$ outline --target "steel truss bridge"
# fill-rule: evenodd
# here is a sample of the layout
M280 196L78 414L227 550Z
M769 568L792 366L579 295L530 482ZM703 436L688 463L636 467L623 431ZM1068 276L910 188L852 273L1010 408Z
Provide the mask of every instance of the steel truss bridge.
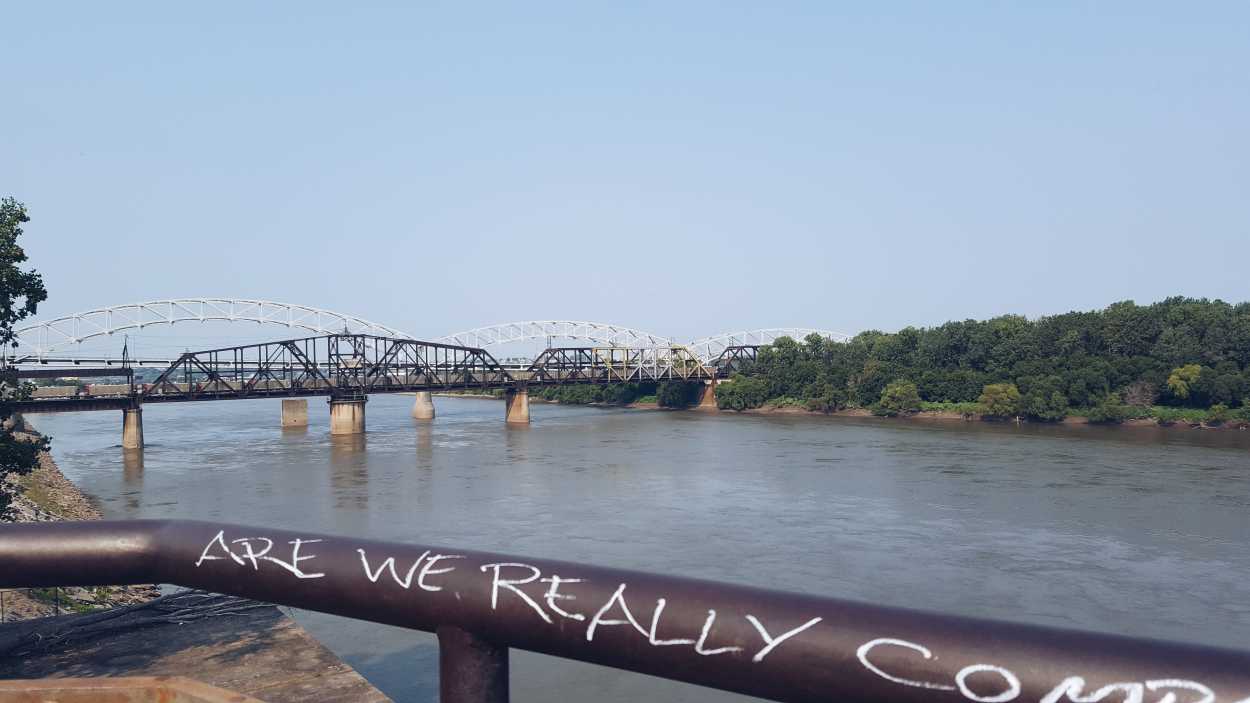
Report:
M85 342L160 326L213 321L264 325L306 330L317 336L355 334L411 340L418 336L357 316L308 306L255 299L223 298L183 298L132 303L85 311L16 328L16 344L2 351L4 359L13 364L121 364L121 355L82 355L79 350ZM802 327L773 328L727 332L681 343L670 337L619 325L586 321L542 320L504 323L441 336L430 335L434 343L482 350L516 342L539 341L552 348L556 340L575 340L591 347L664 348L685 347L706 364L713 362L728 348L766 345L785 335L799 340L813 334L826 339L844 342L849 336L828 330ZM130 358L129 363L135 366L168 366L173 358Z
M320 396L328 396L333 400L360 400L373 393L399 393L476 390L513 390L546 385L682 382L711 382L731 375L744 362L754 360L757 346L730 347L710 363L705 363L685 347L624 348L618 347L564 347L547 349L525 368L503 366L485 349L363 334L335 334L183 353L153 383L135 384L129 367L83 369L86 376L129 375L130 383L95 387L89 392L11 402L13 409L24 412L124 409L147 403ZM17 372L24 377L47 377L57 373L52 368Z

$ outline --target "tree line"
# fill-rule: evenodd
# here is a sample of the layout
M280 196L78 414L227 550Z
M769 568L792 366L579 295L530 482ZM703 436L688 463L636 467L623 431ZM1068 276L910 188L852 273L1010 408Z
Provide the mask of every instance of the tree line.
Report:
M1120 302L1098 311L1065 313L1033 320L1015 315L951 322L932 328L909 327L894 333L866 331L845 343L812 336L800 341L783 337L759 352L757 360L717 390L718 406L740 410L778 402L800 403L812 410L829 412L849 407L869 408L883 416L943 408L984 415L1056 421L1070 415L1082 415L1099 422L1113 422L1136 416L1165 420L1197 417L1207 420L1250 419L1250 303L1231 304L1218 300L1175 297L1149 305Z

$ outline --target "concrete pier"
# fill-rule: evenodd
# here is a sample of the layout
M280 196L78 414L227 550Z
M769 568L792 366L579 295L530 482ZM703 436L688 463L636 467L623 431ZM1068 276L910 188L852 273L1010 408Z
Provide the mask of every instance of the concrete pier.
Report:
M142 421L142 408L136 407L123 409L123 419L122 448L127 449L143 449L144 443Z
M365 399L358 400L330 400L330 435L341 435L360 434L365 432L366 425L365 418Z
M413 418L421 420L430 420L434 419L436 414L431 392L417 392L411 414Z
M281 423L283 427L306 427L308 424L308 403L307 399L282 399L282 412Z
M525 387L506 389L505 396L505 421L509 424L530 424L530 414L528 392Z
M699 402L695 409L702 410L718 410L715 395L715 391L717 383L715 380L705 381Z

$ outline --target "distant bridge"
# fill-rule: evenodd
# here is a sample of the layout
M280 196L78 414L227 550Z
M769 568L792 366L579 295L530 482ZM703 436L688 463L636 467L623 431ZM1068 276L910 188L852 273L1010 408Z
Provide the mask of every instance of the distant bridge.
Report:
M503 390L506 401L505 418L510 422L529 422L528 390L529 385L639 383L673 381L705 383L702 405L714 404L713 385L756 357L757 349L783 336L802 338L814 334L830 340L846 340L846 335L813 328L774 328L717 334L682 345L667 337L624 326L585 321L552 320L503 323L421 341L398 329L357 316L303 305L235 298L179 298L99 308L17 328L17 340L0 357L7 368L45 367L35 375L49 377L53 367L63 367L66 376L105 376L115 369L128 380L124 385L94 386L86 393L71 388L40 390L37 398L9 403L16 411L35 412L123 409L123 447L142 447L141 405L147 403L283 397L283 424L306 424L308 395L330 397L332 434L363 432L366 395L373 393L415 392L414 418L434 418L431 391ZM317 336L183 353L174 359L128 358L126 354L80 354L83 342L156 326L212 321L258 324L311 331ZM486 348L541 339L547 348L535 358L498 361ZM132 368L145 365L165 368L154 383L134 384ZM593 346L558 347L554 340L577 340Z
M363 433L367 396L373 393L416 393L415 418L433 419L432 391L503 390L507 423L529 423L528 387L551 385L683 382L705 384L703 403L713 402L715 380L729 376L745 361L754 360L757 347L728 348L718 359L707 365L683 346L640 348L612 347L549 348L525 368L506 368L484 349L380 336L336 334L183 353L152 383L136 383L130 365L65 370L89 377L124 375L128 383L93 387L85 394L74 388L36 390L34 397L6 403L13 411L31 413L103 410L123 410L123 447L136 448L143 446L141 408L146 403L283 398L283 425L307 424L307 396L329 396L332 434ZM11 366L8 371L18 377L52 377L58 370L39 366L32 370Z
M12 363L120 363L120 355L82 355L78 352L83 342L158 326L171 326L181 323L214 321L265 325L307 330L315 335L355 334L413 340L419 336L357 316L303 305L262 300L221 297L217 298L183 298L133 303L94 309L16 328L17 342L4 356ZM848 335L828 330L802 327L772 328L721 333L683 344L673 338L619 325L586 321L550 320L503 323L440 336L424 336L438 343L484 349L525 341L543 341L548 348L556 340L576 340L602 347L651 348L685 346L705 362L713 361L726 347L770 344L781 335L801 339L811 334L837 341L849 340ZM137 365L166 365L174 359L144 358L130 361Z

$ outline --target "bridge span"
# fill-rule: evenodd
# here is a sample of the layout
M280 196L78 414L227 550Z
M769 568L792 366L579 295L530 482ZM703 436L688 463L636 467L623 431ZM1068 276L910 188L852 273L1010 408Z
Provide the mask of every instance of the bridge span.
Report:
M255 299L226 297L194 298L190 297L140 302L97 308L17 327L15 344L4 350L4 358L11 362L40 362L57 360L120 364L119 355L78 354L84 344L164 326L184 326L190 323L220 322L308 330L312 335L361 334L406 339L423 338L450 345L487 349L520 342L545 341L545 347L553 347L556 340L576 340L585 346L647 348L684 346L706 363L712 361L728 347L769 344L782 335L800 339L812 334L835 341L847 341L849 335L812 327L781 327L726 332L683 343L670 336L655 334L623 325L577 320L542 320L500 323L445 335L416 335L354 315L304 305ZM166 365L174 359L154 357L131 362L137 365Z
M123 448L139 448L143 446L142 411L143 404L270 398L283 399L283 426L307 424L307 396L328 396L332 434L351 434L365 432L365 405L371 393L415 393L414 418L434 419L433 391L504 391L506 423L529 423L529 386L676 382L704 384L703 404L713 403L715 384L755 357L756 346L731 347L707 364L684 346L630 347L562 347L546 349L526 367L505 366L482 348L364 334L334 334L182 353L151 383L135 383L132 366L65 369L65 373L92 376L123 375L128 383L93 388L91 392L44 394L7 403L13 411L30 413L80 411L121 410L123 414ZM10 366L15 377L52 376L55 369L20 370Z

